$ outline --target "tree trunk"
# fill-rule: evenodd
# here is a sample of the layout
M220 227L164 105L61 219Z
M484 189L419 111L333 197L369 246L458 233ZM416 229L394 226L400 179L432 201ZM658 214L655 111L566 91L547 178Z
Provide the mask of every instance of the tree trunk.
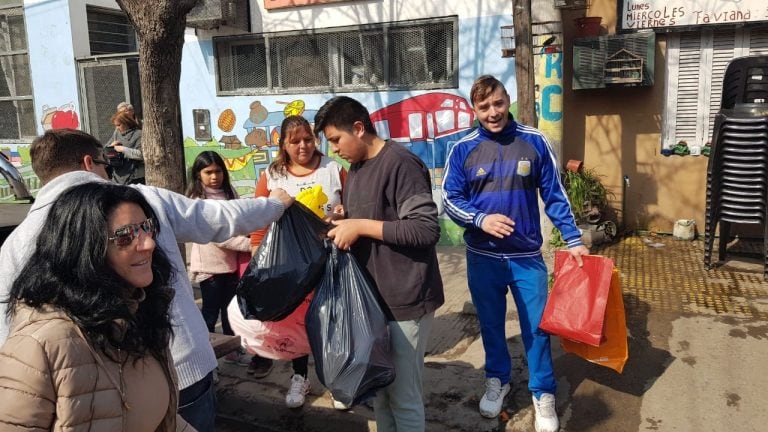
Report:
M530 126L536 126L534 83L535 79L532 46L531 0L513 0L513 17L515 40L515 70L517 89L517 104L518 122Z
M143 113L142 149L144 157L147 183L179 192L184 189L185 173L183 146L181 134L179 86L181 67L181 59L187 13L197 4L199 0L116 0L136 29L139 45L139 68Z

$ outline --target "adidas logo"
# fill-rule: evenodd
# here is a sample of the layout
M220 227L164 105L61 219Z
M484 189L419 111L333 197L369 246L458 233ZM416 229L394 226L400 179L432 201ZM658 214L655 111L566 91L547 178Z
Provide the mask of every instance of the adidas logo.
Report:
M487 174L487 172L481 167L477 170L476 175L478 177L483 176Z

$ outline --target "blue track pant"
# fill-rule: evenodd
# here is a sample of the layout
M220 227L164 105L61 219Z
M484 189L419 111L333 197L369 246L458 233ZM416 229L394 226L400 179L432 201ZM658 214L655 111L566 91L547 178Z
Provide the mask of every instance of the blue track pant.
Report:
M485 368L486 378L500 378L502 385L511 381L511 360L505 335L506 297L508 290L512 292L520 320L520 328L529 368L529 389L537 398L543 393L555 393L556 385L553 367L549 335L538 328L547 298L547 269L541 256L509 259L501 259L484 256L467 251L468 283L473 303L477 310L486 361Z

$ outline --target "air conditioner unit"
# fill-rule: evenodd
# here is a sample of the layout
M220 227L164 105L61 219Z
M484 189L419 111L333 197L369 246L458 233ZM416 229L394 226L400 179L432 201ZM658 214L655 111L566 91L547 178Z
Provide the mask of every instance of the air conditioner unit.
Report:
M212 29L224 26L236 28L246 32L250 32L250 16L248 0L202 0L198 5L191 10L187 16L187 26L202 29Z
M589 0L554 0L554 7L558 9L587 9L589 5Z
M654 82L655 48L655 33L651 32L593 37L575 39L573 45L573 90L615 87L640 86L653 86Z

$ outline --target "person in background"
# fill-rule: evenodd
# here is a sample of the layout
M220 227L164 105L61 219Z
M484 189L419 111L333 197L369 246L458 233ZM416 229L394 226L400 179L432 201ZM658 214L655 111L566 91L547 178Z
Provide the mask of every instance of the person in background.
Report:
M141 119L137 116L133 105L127 102L123 101L118 104L116 109L116 113L125 112L135 119L138 124L141 129Z
M110 161L115 170L113 180L119 184L145 184L144 161L141 146L142 132L137 121L133 115L126 111L119 111L110 118L115 128L112 136L109 141L108 150L112 150Z
M193 200L166 189L140 185L133 185L149 203L163 229L153 240L170 260L174 270L171 285L175 294L172 302L170 315L174 334L170 344L171 354L178 379L179 395L179 414L199 432L213 431L216 414L216 400L212 374L218 363L209 340L209 333L196 303L178 243L199 243L220 242L237 235L247 234L278 219L294 200L281 189L273 190L269 198L228 200ZM52 203L68 188L83 183L108 181L108 163L104 157L104 148L98 140L84 132L72 129L57 129L48 131L33 140L30 151L33 170L43 184L26 218L8 237L0 249L0 300L8 295L13 281L27 262ZM0 301L0 345L6 340L10 323L5 320L5 305Z
M422 381L425 351L436 309L444 303L443 285L439 269L435 246L440 238L437 207L433 200L429 170L417 156L398 143L381 139L377 134L366 108L357 100L344 96L329 99L315 115L315 132L322 132L336 154L351 163L343 195L345 219L333 221L334 227L327 234L340 249L349 250L371 275L380 295L390 312L391 351L395 372L395 382L377 392L374 403L377 432L425 431L425 421Z
M134 109L133 105L125 101L123 101L118 104L116 108L116 112L125 112L129 114L133 117L136 118Z
M256 189L256 197L268 196L271 190L281 188L294 197L304 190L319 186L321 193L328 198L319 209L310 209L325 218L330 218L334 208L342 202L342 191L346 178L346 170L337 162L322 154L316 147L316 138L309 123L304 117L295 115L284 118L280 128L279 148L277 157L260 177ZM286 407L295 408L302 406L310 389L310 383L307 377L309 355L292 360L293 373L289 389L285 398ZM254 355L247 371L258 378L266 376L273 366L273 360ZM267 228L254 232L251 236L251 243L254 254L266 234ZM347 409L341 403L334 401L334 407L338 409Z
M146 431L192 431L191 427L177 414L178 392L169 346L173 331L169 314L173 291L171 287L172 265L153 240L160 230L154 211L138 190L103 182L78 185L65 192L53 204L41 229L31 256L12 285L6 314L11 321L11 332L0 353L0 431L84 429Z
M193 281L198 282L202 293L202 314L209 332L213 333L220 314L223 334L234 335L227 314L227 306L235 295L235 290L239 280L238 269L238 252L250 252L250 239L246 236L237 236L220 243L192 244L190 255L190 264L189 271ZM185 196L195 199L233 200L239 197L230 182L229 174L220 155L213 151L203 151L196 157L190 170L189 183ZM223 360L230 363L239 363L244 352L232 351Z
M542 240L538 202L539 193L545 205L545 212L560 231L572 254L581 266L581 256L590 253L582 244L560 176L556 160L548 141L538 129L516 123L509 114L510 98L502 83L491 75L482 75L474 83L470 92L470 99L480 127L457 143L448 155L443 185L443 198L446 212L456 223L465 228L464 239L466 244L467 278L472 301L477 310L485 356L485 390L478 407L482 416L495 419L500 413L504 398L510 392L511 362L505 333L506 295L511 290L520 318L521 332L529 368L529 384L535 410L535 428L537 432L554 432L560 428L555 406L556 381L553 369L549 335L539 329L548 291L548 272L540 251Z

